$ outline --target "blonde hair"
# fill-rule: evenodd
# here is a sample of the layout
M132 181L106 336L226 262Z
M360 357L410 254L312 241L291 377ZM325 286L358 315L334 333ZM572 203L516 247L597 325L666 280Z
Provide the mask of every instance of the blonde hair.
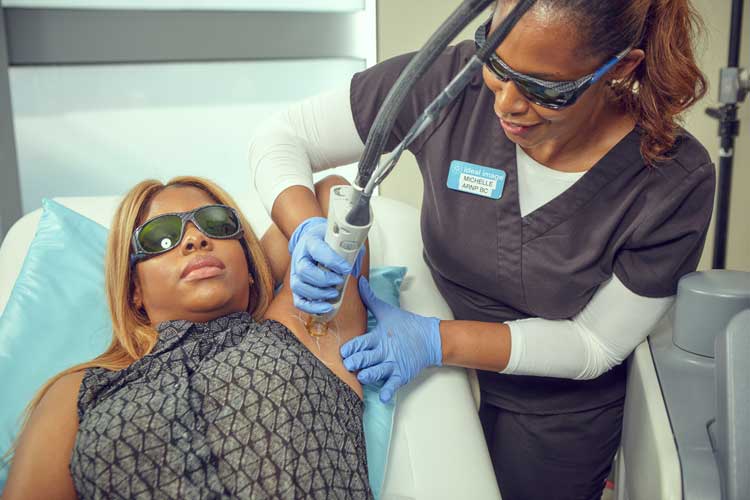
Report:
M258 240L246 219L239 210L235 201L225 191L209 180L191 176L174 177L165 184L155 180L146 180L139 183L126 194L116 210L109 233L105 257L105 285L107 301L111 316L113 333L111 342L105 352L93 359L64 370L47 381L30 402L24 414L22 428L26 425L31 414L52 385L66 375L95 367L115 371L123 369L150 352L158 341L158 333L150 323L145 313L138 310L133 302L134 274L130 264L131 239L134 230L144 217L151 200L159 193L169 187L195 187L205 192L217 203L236 208L244 231L242 243L249 256L248 266L255 285L251 286L248 310L257 321L263 316L273 296L273 280L269 265ZM15 450L15 446L4 455L6 459Z

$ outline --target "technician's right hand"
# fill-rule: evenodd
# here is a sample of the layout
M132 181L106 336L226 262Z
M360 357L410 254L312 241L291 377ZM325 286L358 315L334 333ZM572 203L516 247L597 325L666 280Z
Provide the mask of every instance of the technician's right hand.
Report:
M323 314L332 310L332 305L327 301L338 298L339 293L335 287L343 283L346 275L352 271L352 266L343 258L339 255L324 241L327 227L327 219L322 217L311 217L299 225L290 237L288 248L291 256L290 281L295 306L302 311L313 314Z

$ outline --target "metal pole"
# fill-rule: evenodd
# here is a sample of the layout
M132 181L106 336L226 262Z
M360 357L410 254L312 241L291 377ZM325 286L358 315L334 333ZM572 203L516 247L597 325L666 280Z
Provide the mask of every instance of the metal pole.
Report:
M743 14L743 0L733 0L730 19L731 27L729 45L728 68L722 69L720 89L720 102L726 103L718 109L707 110L709 115L719 120L719 134L721 139L720 143L719 180L717 196L717 210L714 237L713 268L718 269L725 269L727 232L728 228L735 138L739 130L739 122L737 118L737 102L742 100L743 92L739 86L738 73L742 18ZM737 81L736 88L732 88L727 91L727 81L733 78Z

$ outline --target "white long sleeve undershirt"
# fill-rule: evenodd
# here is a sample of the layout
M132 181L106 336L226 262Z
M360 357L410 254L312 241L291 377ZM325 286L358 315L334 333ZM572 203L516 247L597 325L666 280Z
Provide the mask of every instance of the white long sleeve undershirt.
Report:
M508 364L502 373L580 379L594 378L621 363L648 334L671 305L674 297L650 298L634 294L615 275L602 284L582 311L570 320L552 320L532 318L507 322L511 332L511 352ZM250 147L250 162L254 185L269 215L277 195L289 187L299 184L313 190L312 172L357 161L365 148L353 120L348 87L323 94L289 106L285 111L272 117L252 139ZM581 177L582 173L562 173L540 165L517 147L519 187L519 199L523 216L556 197Z
M249 151L252 181L269 215L277 196L291 186L302 185L314 192L312 173L357 161L365 148L356 129L352 115L347 86L289 105L286 109L270 118L251 139Z

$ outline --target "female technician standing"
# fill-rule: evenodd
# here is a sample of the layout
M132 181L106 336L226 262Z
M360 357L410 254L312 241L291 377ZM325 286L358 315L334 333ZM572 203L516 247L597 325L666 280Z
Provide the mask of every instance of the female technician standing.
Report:
M362 296L379 321L379 329L342 346L345 365L363 381L385 380L381 398L387 399L425 367L444 364L478 368L482 394L481 417L503 499L598 499L619 441L625 388L624 360L645 337L671 303L680 277L696 268L712 213L715 170L704 147L677 124L678 116L705 93L705 81L695 62L692 45L696 16L687 0L539 0L506 38L482 72L427 131L411 145L425 182L421 222L426 261L437 286L455 314L455 322L422 317L386 305L371 296L366 282L359 283ZM410 56L404 54L354 76L348 89L330 92L294 106L270 122L252 142L251 158L256 186L277 226L291 239L293 289L298 307L309 312L324 312L347 265L322 243L325 225L314 202L311 172L357 160L380 105ZM491 19L477 30L476 38L447 49L410 94L397 119L388 147L393 149L429 102L439 93L514 5L514 0L500 0ZM329 274L315 266L318 262L332 270ZM303 196L310 204L290 202Z

